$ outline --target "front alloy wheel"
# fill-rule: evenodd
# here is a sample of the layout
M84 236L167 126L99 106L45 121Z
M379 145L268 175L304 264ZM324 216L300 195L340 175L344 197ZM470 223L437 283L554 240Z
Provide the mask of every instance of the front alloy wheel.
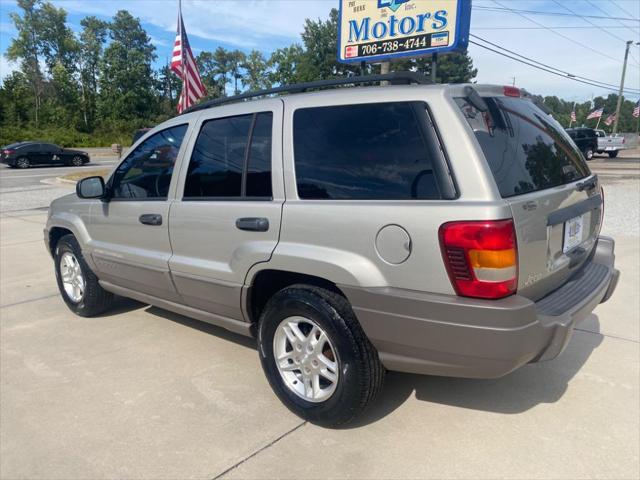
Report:
M79 303L83 297L85 289L85 280L79 262L73 253L69 252L65 252L61 257L60 262L60 270L61 280L65 291L70 300L75 303Z
M83 165L84 163L83 159L81 156L77 155L73 157L71 163L72 165L78 167Z
M311 319L296 316L284 319L276 329L273 342L273 350L278 370L285 385L295 394L301 398L310 402L321 402L330 398L336 389L339 377L339 364L334 348L325 331Z

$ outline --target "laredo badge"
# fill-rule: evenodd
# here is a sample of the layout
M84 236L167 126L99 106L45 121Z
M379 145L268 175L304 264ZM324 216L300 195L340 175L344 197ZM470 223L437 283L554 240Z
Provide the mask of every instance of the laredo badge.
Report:
M389 59L395 57L410 56L415 57L440 52L463 51L467 48L470 20L471 0L340 0L339 41L338 60L346 63L366 61L373 62Z

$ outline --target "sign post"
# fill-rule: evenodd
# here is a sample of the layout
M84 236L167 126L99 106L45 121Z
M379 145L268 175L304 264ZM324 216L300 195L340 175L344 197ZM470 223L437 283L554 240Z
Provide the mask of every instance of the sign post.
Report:
M438 54L465 51L468 45L471 9L471 0L340 0L340 8L338 42L338 61L345 63L379 63L402 57L418 57L428 55L433 55L432 78L434 78Z

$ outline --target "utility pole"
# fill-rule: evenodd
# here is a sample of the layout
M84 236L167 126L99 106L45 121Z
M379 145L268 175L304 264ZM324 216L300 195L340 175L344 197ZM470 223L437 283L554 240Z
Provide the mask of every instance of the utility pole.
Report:
M623 66L622 75L621 79L619 92L616 109L612 134L617 133L619 119L623 96L623 92L629 51L630 47L634 41L630 40L626 42L626 47Z
M437 73L438 54L439 53L435 52L432 55L432 59L430 67L430 79L433 84L437 83L436 77Z
M515 77L510 77L512 80L512 86L516 87L515 86L516 82L516 77L514 76Z
M380 72L382 75L387 74L390 72L390 61L384 61L380 63ZM380 85L389 85L389 81L384 81L380 83L382 84Z

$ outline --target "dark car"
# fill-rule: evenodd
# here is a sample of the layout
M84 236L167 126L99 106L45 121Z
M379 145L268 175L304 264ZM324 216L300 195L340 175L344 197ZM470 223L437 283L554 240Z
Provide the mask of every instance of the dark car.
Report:
M598 147L598 138L595 130L591 128L581 127L577 128L571 128L565 129L574 142L582 152L587 160L591 160Z
M52 143L36 142L30 141L16 143L3 147L0 151L0 163L4 163L13 168L28 168L33 165L50 164L62 164L70 166L82 166L90 161L89 154L85 152L77 150L63 148Z

